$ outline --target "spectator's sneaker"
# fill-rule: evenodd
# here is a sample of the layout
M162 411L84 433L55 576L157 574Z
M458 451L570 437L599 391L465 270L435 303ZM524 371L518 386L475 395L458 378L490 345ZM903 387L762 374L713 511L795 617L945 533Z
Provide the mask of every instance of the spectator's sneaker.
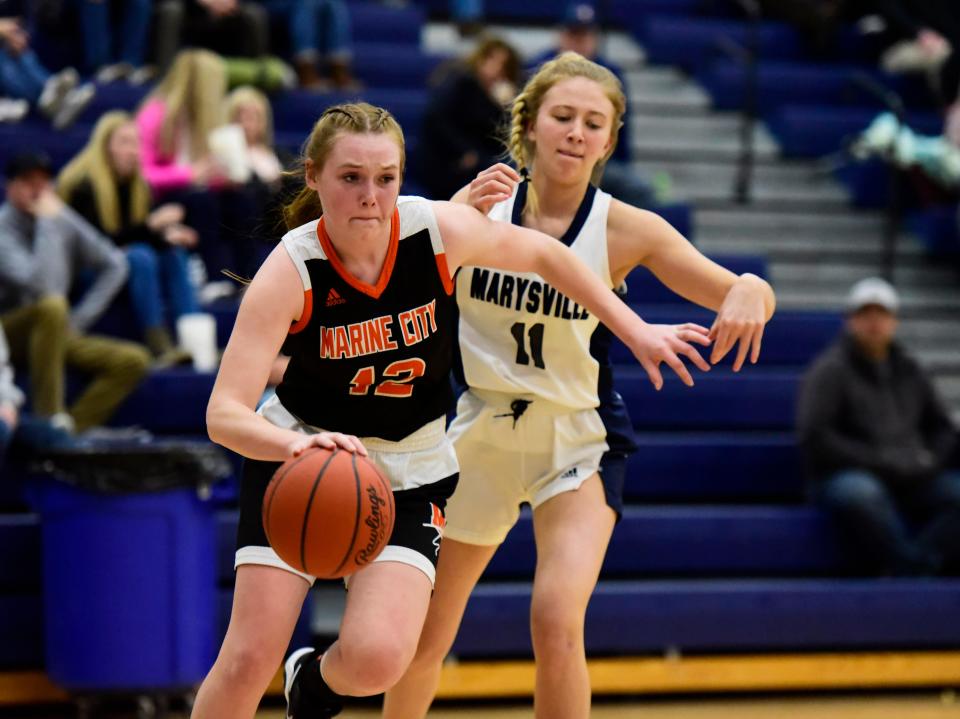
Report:
M157 75L157 70L155 66L149 65L145 65L134 69L127 77L127 80L130 85L139 86L143 85L155 79Z
M96 82L102 84L108 84L128 77L134 72L134 68L129 62L120 62L114 64L103 66L96 72L95 77Z
M286 719L327 719L337 716L342 710L342 705L338 702L331 701L322 704L308 696L302 691L300 684L297 680L301 671L312 661L318 661L321 653L310 647L304 647L294 652L289 656L284 665L284 693L287 705ZM331 693L328 687L326 691Z
M67 93L59 110L54 117L52 123L55 129L64 129L73 124L86 107L90 104L96 93L95 86L91 83L85 83Z
M76 427L75 422L72 416L66 412L59 412L49 417L49 424L56 429L72 434L76 431Z
M21 121L25 118L29 111L29 104L26 100L20 99L0 98L0 122L16 123Z
M79 85L79 76L76 70L72 68L67 68L49 77L46 82L37 104L40 112L50 118L55 117L60 111L68 94Z

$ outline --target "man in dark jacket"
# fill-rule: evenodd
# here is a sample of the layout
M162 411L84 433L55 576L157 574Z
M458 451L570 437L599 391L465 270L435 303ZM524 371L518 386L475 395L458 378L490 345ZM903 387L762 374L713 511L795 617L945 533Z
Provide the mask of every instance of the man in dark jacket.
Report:
M936 574L960 558L960 473L944 471L956 445L956 431L929 378L894 340L899 300L893 286L875 277L858 282L849 294L846 333L814 362L804 379L799 400L798 429L815 499L835 517L861 572L898 575Z

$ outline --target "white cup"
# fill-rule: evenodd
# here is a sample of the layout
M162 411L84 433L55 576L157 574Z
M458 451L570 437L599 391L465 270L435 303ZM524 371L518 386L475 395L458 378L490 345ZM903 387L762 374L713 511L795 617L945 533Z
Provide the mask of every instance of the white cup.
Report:
M221 125L210 132L208 142L211 153L224 170L227 176L232 182L245 183L250 179L251 173L248 149L244 132L241 126L236 124Z
M213 315L206 313L191 313L180 316L176 322L179 345L192 355L194 368L199 371L208 372L215 370L218 364L218 354L216 330L216 322Z

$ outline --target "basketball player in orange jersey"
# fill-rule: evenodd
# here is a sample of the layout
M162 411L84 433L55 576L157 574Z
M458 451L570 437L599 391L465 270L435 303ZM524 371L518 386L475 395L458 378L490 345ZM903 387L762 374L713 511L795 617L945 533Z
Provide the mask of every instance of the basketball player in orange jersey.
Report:
M388 719L416 719L426 714L439 682L441 663L453 644L469 595L488 563L518 517L521 502L532 505L537 558L532 594L531 627L536 666L535 715L540 719L587 719L592 701L583 638L584 617L621 505L626 459L636 446L627 410L613 387L607 352L610 336L594 317L567 316L548 305L535 276L467 266L455 282L460 315L459 342L466 385L448 434L455 446L461 469L458 487L447 506L447 521L433 596L415 659L400 683L387 693L384 714ZM774 295L768 283L753 275L736 276L704 257L660 217L619 202L597 188L604 162L613 152L626 102L619 82L610 71L571 52L543 65L514 102L508 146L514 161L529 178L526 182L511 168L501 164L484 172L454 198L479 208L501 224L538 229L568 245L607 288L619 287L633 268L642 264L675 292L718 313L709 335L713 340L712 362L717 362L739 343L733 369L759 357L763 328L774 312Z
M539 232L492 221L467 205L397 196L404 168L404 145L401 128L385 110L361 103L330 107L317 122L304 149L305 188L287 209L288 231L247 288L209 403L206 419L211 439L247 457L242 478L234 602L229 627L218 657L197 696L193 717L253 718L262 695L278 666L313 578L287 567L268 545L260 518L265 487L279 463L313 446L336 447L372 456L392 483L396 505L394 533L378 559L349 578L349 593L338 640L321 655L299 650L285 662L289 717L334 717L344 695L367 696L385 691L402 676L416 649L432 589L444 507L457 482L458 462L445 432L445 415L453 400L448 379L456 340L453 274L463 265L484 265L514 272L535 272L551 285L552 297L570 314L597 316L629 345L657 385L662 381L658 367L663 361L689 384L693 381L680 355L702 369L710 367L691 343L709 345L706 328L647 325L616 297L571 251ZM254 411L278 351L283 344L292 358L273 399Z

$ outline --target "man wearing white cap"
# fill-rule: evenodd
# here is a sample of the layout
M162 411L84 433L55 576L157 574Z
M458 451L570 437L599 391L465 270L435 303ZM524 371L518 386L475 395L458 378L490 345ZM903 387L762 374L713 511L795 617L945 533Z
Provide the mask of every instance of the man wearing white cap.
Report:
M894 340L900 299L892 285L877 277L856 282L848 295L846 329L842 337L815 360L805 377L799 394L798 436L810 476L813 498L835 517L860 572L893 575L933 575L957 567L960 556L960 473L944 471L956 446L957 434L928 377Z

